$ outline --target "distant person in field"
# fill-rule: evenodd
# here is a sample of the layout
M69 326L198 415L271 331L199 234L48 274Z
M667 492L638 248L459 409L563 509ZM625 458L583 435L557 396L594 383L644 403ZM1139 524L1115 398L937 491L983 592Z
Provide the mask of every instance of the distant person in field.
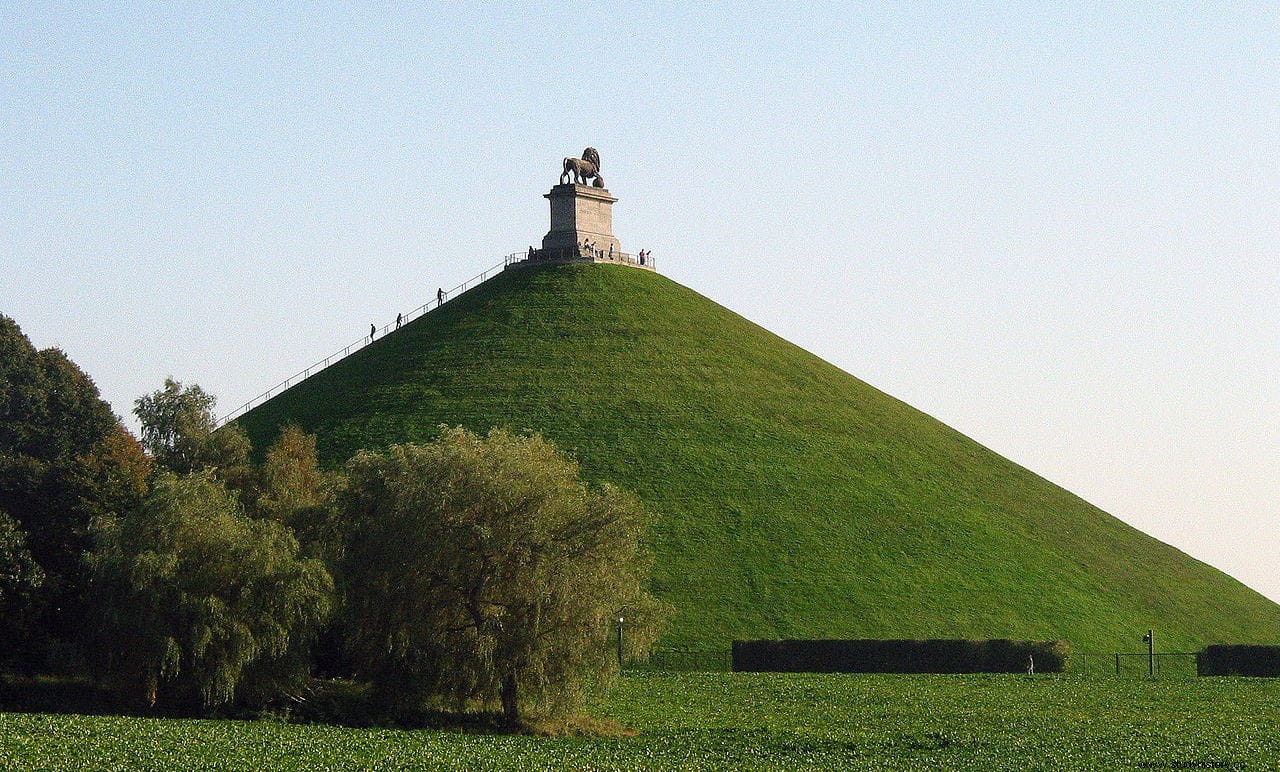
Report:
M1027 662L1027 675L1030 676L1034 675L1034 662L1033 655L1029 655Z
M371 324L369 337L371 342L372 342L376 333L376 324Z
M398 313L396 320L396 330L400 329L401 325L402 325L403 317L402 313Z

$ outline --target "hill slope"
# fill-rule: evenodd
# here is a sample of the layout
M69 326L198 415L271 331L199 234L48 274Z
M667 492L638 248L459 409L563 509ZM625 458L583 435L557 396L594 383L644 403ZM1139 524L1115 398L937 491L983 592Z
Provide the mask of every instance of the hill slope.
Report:
M1080 651L1137 650L1146 627L1157 628L1164 649L1220 641L1274 641L1280 628L1280 607L1229 577L1147 536L931 418L671 280L649 272L606 264L511 269L265 403L239 419L259 449L290 419L318 435L322 459L338 464L358 449L434 438L441 423L538 430L578 458L588 478L611 481L642 496L659 515L651 536L656 555L653 588L679 609L667 642L719 648L735 637L983 637L1066 638Z

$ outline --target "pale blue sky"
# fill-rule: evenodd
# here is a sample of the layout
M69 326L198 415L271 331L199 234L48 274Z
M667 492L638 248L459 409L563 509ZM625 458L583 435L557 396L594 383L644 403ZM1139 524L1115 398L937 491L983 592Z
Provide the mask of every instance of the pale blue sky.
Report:
M14 317L38 346L61 346L90 373L120 414L169 375L204 385L229 409L431 296L541 239L560 157L599 147L624 249L652 248L664 273L933 415L1131 523L1280 599L1280 405L1280 157L1280 13L1273 3L1047 4L939 3L907 10L895 4L442 4L226 6L8 3L0 7L0 311Z

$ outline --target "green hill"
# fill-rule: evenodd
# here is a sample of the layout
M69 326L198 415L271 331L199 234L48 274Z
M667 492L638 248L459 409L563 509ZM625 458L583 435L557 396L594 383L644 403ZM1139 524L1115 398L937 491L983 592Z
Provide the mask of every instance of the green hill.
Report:
M1079 651L1139 650L1145 629L1155 627L1164 650L1213 642L1273 642L1280 630L1280 607L1218 571L1127 525L938 422L681 285L654 273L613 265L574 265L507 271L268 401L239 419L258 449L270 443L282 422L293 420L317 435L323 461L338 464L358 449L434 438L442 422L480 430L496 425L541 432L578 458L587 476L635 491L659 514L651 536L656 554L653 588L678 608L667 643L719 648L735 637L979 637L1066 638Z

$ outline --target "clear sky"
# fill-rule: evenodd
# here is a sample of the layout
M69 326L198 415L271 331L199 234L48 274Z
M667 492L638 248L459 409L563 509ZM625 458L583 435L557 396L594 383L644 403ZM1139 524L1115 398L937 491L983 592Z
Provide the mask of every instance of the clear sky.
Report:
M95 381L120 415L169 376L206 387L229 409L365 333L542 238L560 158L597 146L614 205L615 232L626 250L651 249L662 272L928 413L1133 524L1280 600L1280 185L1280 11L1275 3L901 3L303 4L109 4L5 2L0 8L0 312L14 317L38 347L61 346Z

